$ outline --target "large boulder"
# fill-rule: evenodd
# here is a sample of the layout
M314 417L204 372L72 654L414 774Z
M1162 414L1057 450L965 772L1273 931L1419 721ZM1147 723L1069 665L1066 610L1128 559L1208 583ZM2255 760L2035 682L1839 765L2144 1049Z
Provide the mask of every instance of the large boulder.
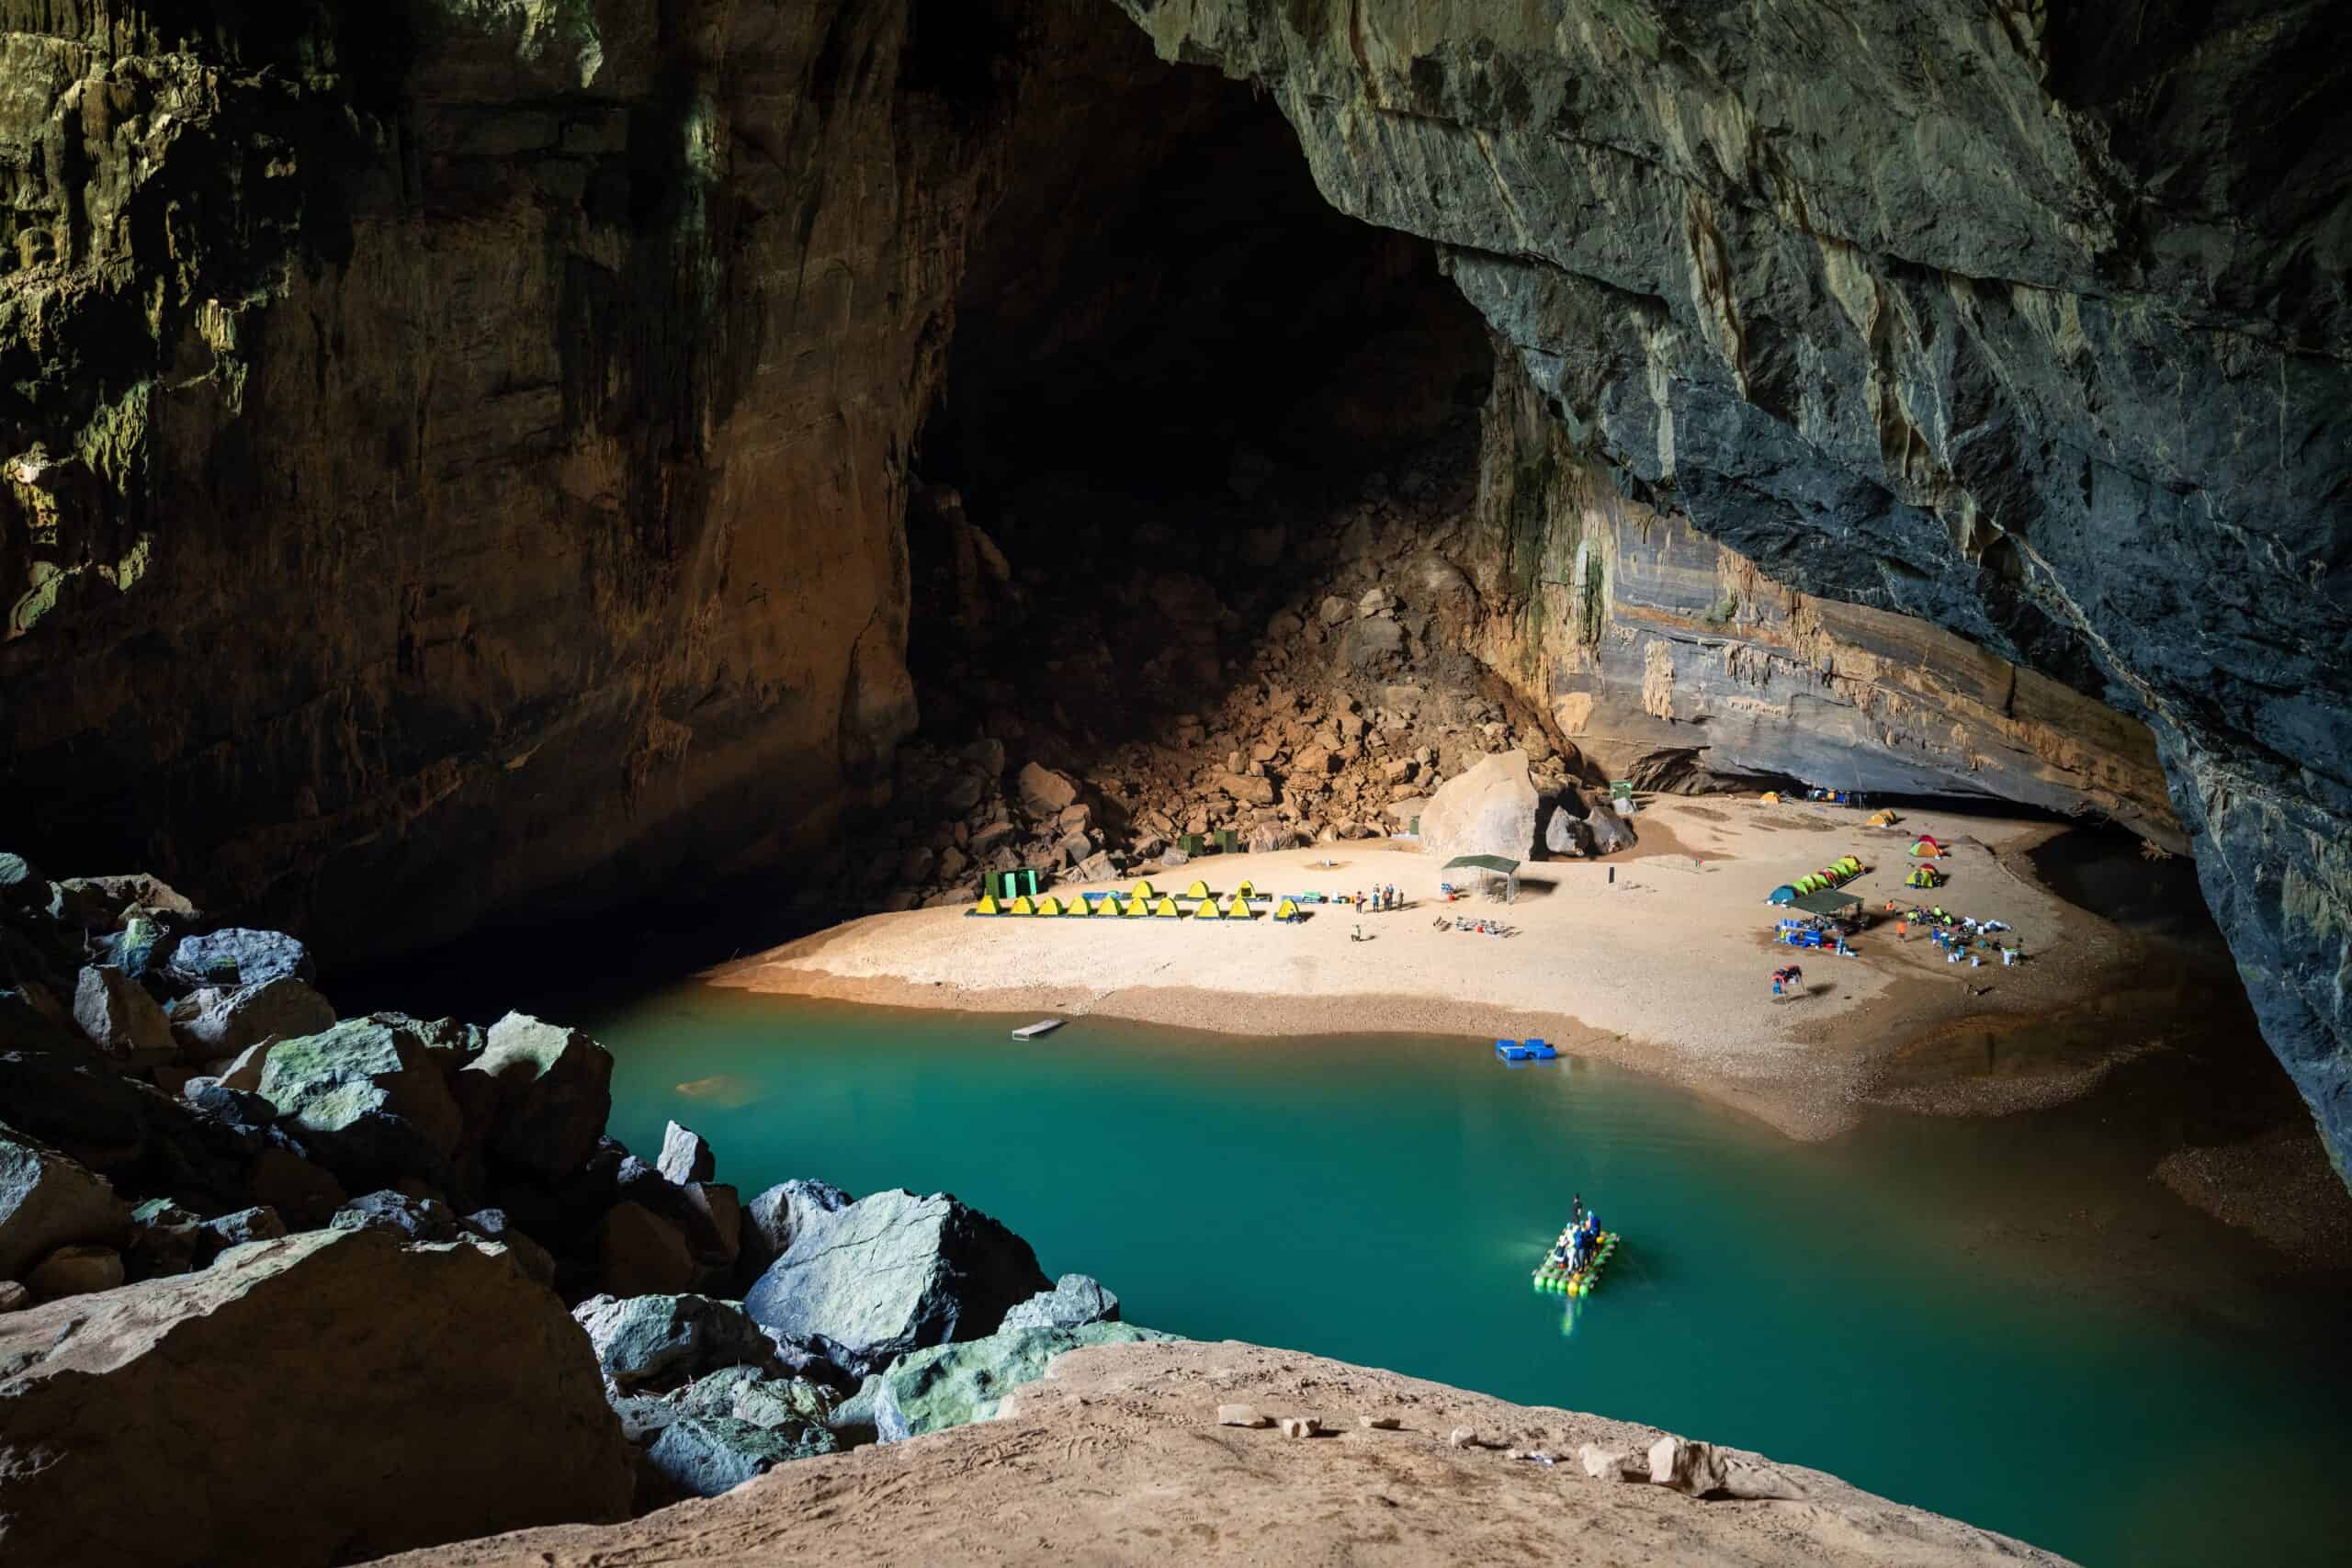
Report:
M1002 1401L1019 1387L1043 1376L1053 1358L1076 1348L1169 1337L1158 1332L1119 1323L1099 1323L1078 1326L1008 1329L978 1340L937 1346L903 1356L884 1373L873 1406L878 1440L891 1442L998 1416Z
M319 1231L232 1249L209 1269L0 1317L0 1500L8 1561L30 1563L333 1564L534 1525L623 1517L634 1487L630 1459L587 1343L553 1294L525 1278L502 1250L470 1244L410 1247L381 1233Z
M200 1062L236 1056L260 1043L322 1032L336 1022L334 1010L325 998L299 977L287 974L258 984L232 989L201 987L174 1006L170 1029L185 1057Z
M745 1209L741 1242L742 1276L747 1282L753 1280L790 1247L793 1236L815 1216L845 1209L853 1200L844 1190L822 1181L796 1179L774 1186L756 1196Z
M595 1150L611 1109L612 1058L603 1046L581 1032L519 1013L509 1013L490 1029L486 1048L463 1071L486 1076L499 1086L499 1105L492 1150L506 1165L541 1177L559 1178L577 1171Z
M1521 750L1484 757L1477 764L1441 786L1419 811L1423 852L1447 860L1459 855L1496 855L1523 862L1532 858L1535 846L1539 795L1532 781L1527 754Z
M820 1424L768 1428L726 1415L685 1416L664 1426L646 1451L647 1461L675 1495L715 1497L786 1461L835 1451L839 1444L831 1432Z
M295 1136L309 1155L345 1182L360 1189L413 1175L443 1183L464 1129L459 1111L427 1048L407 1029L365 1018L349 1020L319 1033L279 1042L266 1055L255 1090L277 1110L279 1124Z
M1121 1310L1118 1298L1091 1276L1068 1272L1059 1278L1052 1290L1032 1297L1013 1307L1004 1317L1000 1330L1043 1327L1075 1327L1095 1323L1118 1321Z
M74 1004L74 1021L90 1042L112 1061L137 1071L170 1060L176 1052L168 1021L157 1002L135 979L114 966L88 965L81 970Z
M174 949L169 966L171 974L189 986L239 988L259 985L288 975L307 980L312 977L313 968L308 951L300 942L286 933L245 928L229 928L215 932L184 937Z
M809 1213L788 1247L745 1296L745 1309L763 1325L791 1338L826 1344L845 1370L887 1361L913 1349L992 1334L1011 1307L1050 1287L1028 1245L999 1222L944 1193L923 1197L895 1190L875 1194L834 1212Z
M117 1196L108 1182L70 1158L0 1123L0 1279L21 1279L28 1269L60 1247L76 1244L116 1245L125 1238L130 1221L130 1207Z
M573 1309L573 1317L586 1332L605 1378L620 1390L660 1388L731 1367L770 1368L775 1361L775 1346L739 1303L695 1294L666 1294L623 1298L598 1294Z
M1595 854L1604 855L1634 847L1637 839L1633 827L1608 804L1596 796L1589 799L1585 822Z
M681 1293L694 1282L698 1265L679 1226L635 1201L614 1203L604 1214L598 1231L598 1279L605 1292L625 1297Z
M665 1179L679 1185L713 1180L715 1174L715 1155L706 1139L673 1121L667 1122L662 1152L657 1162L657 1168Z

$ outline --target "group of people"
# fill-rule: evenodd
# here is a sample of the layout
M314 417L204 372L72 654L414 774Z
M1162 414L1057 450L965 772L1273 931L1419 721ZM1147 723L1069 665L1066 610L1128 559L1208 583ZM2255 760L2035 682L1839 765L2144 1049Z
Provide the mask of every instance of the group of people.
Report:
M1575 1197L1571 1225L1553 1250L1551 1261L1580 1272L1589 1268L1597 1253L1601 1235L1595 1213L1585 1210L1579 1193Z
M1401 902L1396 889L1393 885L1374 886L1368 897L1362 889L1354 893L1352 901L1357 913L1371 912L1383 912L1401 908Z

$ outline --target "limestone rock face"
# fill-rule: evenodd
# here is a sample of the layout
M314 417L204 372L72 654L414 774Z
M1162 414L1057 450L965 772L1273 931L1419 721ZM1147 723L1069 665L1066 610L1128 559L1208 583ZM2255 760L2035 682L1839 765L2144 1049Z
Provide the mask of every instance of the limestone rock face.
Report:
M1803 592L1929 621L2006 660L2146 719L2211 904L2275 1050L2302 1089L2344 1169L2352 1150L2352 666L2339 657L2352 564L2342 498L2352 469L2352 235L2338 220L2352 180L2352 143L2314 134L2278 106L2340 92L2338 7L2288 7L2252 28L2229 10L2168 0L2121 36L2096 11L1920 7L1914 0L1859 0L1830 28L1753 28L1742 12L1631 0L1567 17L1549 7L1277 5L1269 0L1118 1L1161 53L1254 81L1291 119L1321 192L1350 214L1439 241L1451 276L1521 365L1544 408L1628 500L1672 513ZM1718 650L1662 644L1640 690L1652 719L1682 714L1687 676ZM1612 591L1606 563L1561 529L1543 580L1597 601ZM2146 799L2140 769L2095 787ZM1939 62L1931 74L1890 66L1915 48ZM1708 707L1748 728L1720 694Z
M944 1193L922 1197L897 1189L869 1196L837 1211L813 1213L745 1298L744 1309L767 1328L790 1337L838 1347L843 1363L885 1361L916 1348L993 1333L1012 1307L1050 1287L1028 1245L1000 1223Z
M72 1244L117 1242L127 1233L130 1207L118 1197L108 1182L63 1155L32 1141L0 1124L0 1280L21 1280L26 1270L56 1248Z
M1442 784L1419 813L1423 852L1442 860L1468 854L1498 855L1522 861L1534 857L1539 795L1531 777L1526 751L1515 750L1485 758L1467 771Z
M410 1248L381 1234L322 1231L234 1248L204 1270L40 1306L0 1321L0 1513L9 1517L8 1552L27 1562L325 1564L530 1525L623 1517L633 1485L627 1448L603 1394L592 1349L554 1296L523 1277L503 1255L468 1244ZM288 1477L300 1477L302 1506L287 1506ZM132 1497L140 1506L93 1506L93 1499Z
M281 977L310 978L314 969L305 945L294 938L277 931L232 927L213 933L185 937L174 950L170 966L174 974L187 984L237 987L259 986Z
M56 368L19 395L40 416L18 424L0 543L0 705L19 717L0 784L63 843L100 845L134 820L161 862L204 864L208 899L334 936L339 960L452 934L561 885L568 899L623 897L681 865L739 863L815 843L842 808L874 787L914 716L905 671L904 463L944 361L938 349L993 131L962 108L966 66L987 82L988 50L920 54L906 3L769 6L715 31L583 3L358 7L300 1L213 27L127 26L74 6L15 18L22 93L0 117L10 167L28 167L64 119L81 126L71 169L42 187L16 266L43 269L8 342ZM170 246L132 248L129 209L180 212Z
M1154 1331L1123 1324L1101 1322L1082 1325L1007 1328L985 1338L930 1348L904 1356L885 1372L874 1408L878 1440L891 1442L997 1416L1003 1401L1022 1385L1043 1376L1054 1357L1070 1350L1098 1345L1131 1343L1168 1337Z
M187 1060L201 1061L237 1056L254 1045L273 1038L289 1038L322 1032L336 1023L334 1010L326 998L299 977L289 975L232 989L203 987L177 1005L173 1015L172 1032Z

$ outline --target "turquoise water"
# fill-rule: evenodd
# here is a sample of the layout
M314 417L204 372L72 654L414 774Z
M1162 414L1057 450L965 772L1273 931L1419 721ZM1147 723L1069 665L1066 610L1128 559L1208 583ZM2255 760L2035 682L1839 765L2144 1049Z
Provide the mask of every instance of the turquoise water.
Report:
M1271 1043L1085 1021L1028 1045L1009 1041L1006 1019L816 1005L685 986L592 1021L618 1060L614 1133L650 1152L673 1115L713 1140L722 1178L749 1194L786 1177L957 1193L1030 1239L1047 1271L1093 1272L1122 1295L1129 1320L1186 1335L1289 1346L1531 1402L1580 1408L1758 1450L2096 1563L2340 1562L2352 1534L2352 1382L2330 1302L2243 1285L2241 1244L2160 1194L2127 1137L2104 1164L2096 1108L2058 1138L2047 1119L1965 1123L1886 1118L1828 1145L1805 1147L1646 1077L1577 1060L1507 1068L1481 1043L1398 1038ZM1626 1240L1597 1295L1576 1304L1532 1292L1527 1276L1578 1190ZM2136 1279L2117 1284L2093 1265L2117 1247Z

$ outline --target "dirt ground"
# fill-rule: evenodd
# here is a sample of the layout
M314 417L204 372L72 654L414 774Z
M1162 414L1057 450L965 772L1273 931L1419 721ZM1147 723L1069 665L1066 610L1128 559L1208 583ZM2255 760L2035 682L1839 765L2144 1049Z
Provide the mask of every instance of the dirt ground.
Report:
M1589 1479L1576 1459L1581 1444L1645 1451L1657 1431L1557 1409L1521 1406L1395 1374L1244 1344L1176 1341L1082 1350L1058 1359L1046 1380L1019 1392L1004 1417L898 1444L788 1464L716 1500L687 1502L625 1524L537 1529L385 1559L404 1568L620 1568L649 1564L1080 1563L1419 1564L1433 1562L1623 1564L2050 1564L2062 1561L2015 1540L1862 1493L1824 1473L1758 1460L1803 1494L1791 1501L1698 1501L1661 1485ZM1216 1424L1220 1403L1247 1403L1264 1417L1317 1416L1327 1435L1308 1439ZM1398 1430L1362 1429L1362 1415L1397 1416ZM1477 1444L1453 1449L1448 1434L1466 1425Z

